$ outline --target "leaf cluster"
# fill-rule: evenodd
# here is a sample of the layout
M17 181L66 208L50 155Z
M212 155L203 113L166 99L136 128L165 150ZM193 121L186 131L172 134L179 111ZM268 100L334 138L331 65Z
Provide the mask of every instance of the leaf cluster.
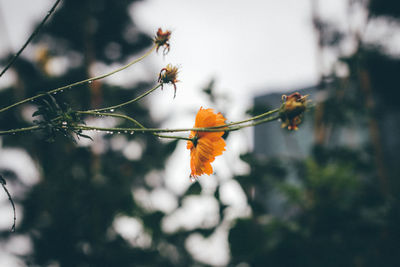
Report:
M78 129L71 127L80 124L84 124L83 119L66 103L59 103L55 97L49 94L35 101L39 108L32 114L32 117L37 117L38 119L33 120L33 123L41 128L44 132L47 141L54 142L57 136L59 135L63 136L72 141L76 143L75 137L79 138L80 137L87 138L93 140L90 136L83 134L81 129Z

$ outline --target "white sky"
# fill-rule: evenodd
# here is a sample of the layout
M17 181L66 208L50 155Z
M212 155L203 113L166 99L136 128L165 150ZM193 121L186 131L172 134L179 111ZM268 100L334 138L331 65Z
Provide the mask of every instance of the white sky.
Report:
M173 88L168 86L150 96L151 112L154 117L163 122L164 127L189 127L193 125L195 113L200 106L207 107L211 105L200 91L212 78L216 78L216 93L228 96L228 100L213 107L224 108L225 115L230 121L243 119L245 110L249 108L255 96L273 90L284 90L317 84L320 71L317 67L316 50L316 37L311 24L311 0L250 0L246 1L232 0L146 0L133 5L130 11L138 27L153 36L159 27L172 30L171 51L167 56L153 55L145 60L158 71L168 63L180 66L177 96L173 101ZM54 1L46 0L0 0L0 16L5 20L0 22L0 56L4 54L4 49L11 48L16 52L32 31L33 22L37 22L50 8ZM231 179L232 174L246 170L242 163L238 162L239 154L248 150L251 145L251 131L242 131L231 135L227 147L227 151L213 163L214 168L219 174L219 178L206 176L201 178L202 185L211 192L218 182L226 185L224 196L228 202L234 200L240 189ZM168 189L175 193L181 193L188 187L189 161L189 154L185 147L185 143L181 142L174 154L167 163L165 182ZM213 259L213 264L224 264L229 258L225 242L220 249L214 249L204 254ZM346 0L332 1L325 13L329 14L334 10L342 9ZM196 243L193 238L186 244L190 247L191 242ZM8 263L0 259L0 266ZM224 257L217 257L219 252ZM333 1L338 4L332 6ZM217 242L222 242L220 237Z
M161 0L148 0L134 4L130 10L138 27L149 34L154 35L158 27L172 30L171 51L164 59L161 55L153 55L150 60L158 70L169 63L181 66L179 77L178 90L176 99L172 100L172 88L167 87L163 92L159 92L151 96L152 115L161 120L165 127L173 127L192 126L194 116L200 106L217 108L223 108L227 119L231 121L243 119L255 96L273 90L285 90L314 84L318 81L319 73L316 67L316 43L311 20L311 0L283 0L279 1L267 0L239 1L223 0L186 1L176 0L165 1ZM240 154L249 150L252 137L251 130L231 134L224 156L216 159L213 165L223 180L228 179L235 173L246 171L245 165L237 160ZM166 184L177 193L183 192L187 186L189 159L184 143L181 143L166 166L167 177ZM216 90L218 94L228 96L228 101L212 106L201 90L212 78L216 79ZM202 180L209 180L208 176Z
M152 0L136 3L131 10L140 28L153 35L158 27L172 30L171 52L166 56L164 61L157 58L159 68L168 62L181 66L180 79L178 86L178 95L176 101L181 107L188 107L197 110L203 103L199 91L211 78L215 78L218 92L228 94L234 101L232 106L236 106L250 103L255 95L263 93L269 88L284 90L289 87L297 87L316 83L318 79L318 73L316 69L315 48L315 38L311 24L310 0L284 0L280 1L266 0L240 1L222 0L188 1L174 0L167 1L159 0ZM156 99L158 110L152 112L156 115L165 114L164 105L170 110L171 106L163 95ZM237 112L233 111L233 116L237 116Z
M315 84L318 80L319 71L316 66L316 40L311 23L311 0L254 0L250 1L210 0L197 1L193 0L148 0L139 2L132 6L130 11L134 16L136 24L150 35L154 35L158 27L172 30L171 51L166 57L154 54L142 64L150 64L157 72L168 63L180 66L177 98L172 101L173 89L168 86L162 91L158 91L149 97L152 115L163 123L163 127L189 127L193 125L194 116L200 106L211 107L223 112L229 121L243 119L245 110L251 105L254 96L265 93L269 90L284 90ZM44 0L29 1L25 0L0 0L0 6L5 22L0 24L0 31L2 35L7 33L9 42L1 42L0 47L10 47L16 52L32 30L33 22L39 20L52 5L54 1ZM243 165L230 163L229 159L234 158L251 147L251 129L232 134L228 144L229 148L225 155L226 166L233 165L243 172ZM188 169L188 161L171 161L167 168L170 177L177 177L171 183L174 191L181 192L187 187L186 180ZM227 96L227 100L214 106L210 104L201 90L212 78L216 78L216 90L218 94ZM115 78L130 76L135 72L135 66ZM183 142L180 148L181 153L174 158L187 157ZM233 173L227 168L220 171L228 177ZM327 10L333 10L332 6Z

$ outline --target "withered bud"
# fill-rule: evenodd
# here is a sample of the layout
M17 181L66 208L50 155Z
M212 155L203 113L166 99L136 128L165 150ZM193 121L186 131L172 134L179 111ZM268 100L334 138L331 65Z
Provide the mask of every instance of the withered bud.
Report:
M161 28L159 28L154 39L154 42L156 46L157 53L160 47L164 47L163 53L164 55L168 53L170 50L170 45L169 41L171 34L171 32L167 30L163 32Z
M159 74L158 81L160 84L161 82L161 89L163 89L163 85L166 84L172 84L174 87L174 99L176 95L176 88L177 90L176 83L180 81L178 80L177 79L178 71L178 67L170 65L169 63L165 68L162 68Z
M280 109L280 117L282 121L281 128L288 128L288 130L298 130L298 126L301 122L301 118L303 114L306 109L308 95L302 96L300 93L296 92L288 96L284 95L282 97L283 103Z

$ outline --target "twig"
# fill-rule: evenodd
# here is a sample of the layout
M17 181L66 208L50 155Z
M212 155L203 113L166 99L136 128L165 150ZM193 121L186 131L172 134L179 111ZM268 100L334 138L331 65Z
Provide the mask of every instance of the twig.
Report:
M3 188L7 194L10 202L12 206L13 210L14 217L13 220L13 224L11 228L11 232L15 232L16 222L16 211L14 203L12 198L10 194L5 185L6 185L6 181L0 174L0 182Z
M116 105L104 108L89 110L86 112L98 112L115 110L116 109L127 105L138 101L144 97L151 93L163 85L160 82L159 84L144 93L133 99L123 103Z
M53 6L41 22L27 40L21 48L13 57L2 71L0 74L0 77L7 71L16 60L23 51L27 46L33 39L37 34L43 26L47 20L52 14L61 0L57 0Z
M28 102L47 95L50 94L54 94L58 92L62 91L65 89L69 89L76 86L86 83L90 83L93 81L102 79L112 75L125 69L140 61L149 55L153 51L155 50L156 46L152 46L152 48L142 56L115 70L108 73L97 76L80 81L67 85L54 89L44 93L41 93L32 97L23 100L8 106L1 109L0 108L0 113L5 111L11 108Z

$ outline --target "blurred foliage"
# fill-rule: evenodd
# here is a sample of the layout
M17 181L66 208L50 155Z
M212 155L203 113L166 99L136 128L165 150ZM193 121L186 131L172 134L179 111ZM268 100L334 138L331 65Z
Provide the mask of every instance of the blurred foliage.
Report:
M196 230L167 234L162 231L161 223L166 214L160 211L147 209L137 203L131 190L142 188L150 192L154 187L145 182L146 175L153 171L159 171L164 168L166 158L176 149L177 141L163 142L153 136L138 133L121 135L113 134L100 136L95 132L88 145L76 144L77 137L88 137L80 131L72 133L63 128L63 123L83 123L82 118L70 111L110 106L137 96L152 85L145 82L138 82L125 88L97 81L53 95L48 95L38 100L7 111L0 118L1 127L7 129L31 126L33 122L46 128L42 131L2 137L3 148L21 148L26 150L34 160L40 171L40 182L29 188L17 177L13 181L26 189L22 195L15 196L16 202L23 207L22 223L17 227L17 233L27 235L32 240L33 250L31 254L21 256L28 266L48 266L54 264L59 266L189 266L196 262L185 249L185 239ZM36 48L45 50L35 62L20 57L12 67L17 76L17 83L0 91L0 106L6 106L15 101L77 81L85 79L93 75L90 70L94 63L123 63L151 45L153 40L137 28L129 13L133 0L114 1L108 0L85 0L81 1L64 1L35 39ZM137 218L143 223L144 234L150 235L150 244L142 246L133 245L116 230L114 221L122 216ZM158 127L157 123L153 121L145 104L137 103L118 109L123 113L128 114L149 127ZM128 159L123 152L130 142L136 142L142 150L139 159ZM64 72L54 74L49 61L62 57L69 62ZM199 194L201 189L197 183L192 185L187 194ZM7 178L18 176L9 169L1 169L1 173ZM119 148L113 148L112 142L122 137L123 146ZM3 230L0 237L6 243L11 234ZM207 236L214 231L210 228L197 230ZM117 121L116 127L132 126L125 121ZM158 72L154 70L154 78L156 82Z
M400 5L399 1L395 0L370 0L369 2L369 6L370 14L374 16L390 16L396 18L400 17Z
M380 45L365 44L361 39L354 54L338 59L350 70L347 77L339 77L334 73L321 79L320 89L324 91L326 98L317 105L314 118L316 141L311 154L304 159L298 158L267 157L257 154L246 154L241 157L251 167L248 174L235 177L245 191L252 213L252 217L238 219L230 230L229 239L233 266L244 262L252 266L398 266L397 256L400 251L397 244L400 231L400 185L398 181L400 170L397 166L400 159L398 153L399 114L398 95L400 60L392 55L387 54ZM331 23L315 18L314 25L320 34L319 46L323 49L333 49L337 51L344 40L350 36ZM389 20L400 18L398 1L356 1L350 2L364 4L358 8L369 7L370 19L382 16ZM346 146L329 137L348 127L356 127L360 135L367 136L367 141L356 146Z
M232 259L232 263L246 262L253 266L393 266L397 264L396 254L392 254L396 249L398 226L398 216L394 216L399 206L398 199L382 195L376 183L377 176L367 167L373 165L371 157L366 159L351 157L361 153L343 148L341 153L325 150L304 161L297 160L281 162L273 159L257 165L258 160L248 155L246 161L252 164L250 175L236 177L246 191L253 213L251 218L237 220L229 235ZM284 169L294 171L297 177L295 181ZM351 160L342 154L348 154Z
M368 142L356 148L331 144L331 139L323 135L306 158L265 157L250 153L240 158L250 166L249 173L233 177L245 192L252 216L234 220L229 231L229 242L231 253L230 267L245 263L251 266L397 266L398 244L400 229L400 191L398 157L399 141L394 141L400 125L392 116L398 112L399 60L385 53L378 46L364 45L361 39L356 52L339 60L349 68L349 75L342 79L333 73L321 79L321 85L328 97L316 108L314 122L317 129L332 133L348 126L359 125L368 136ZM208 238L226 218L227 205L221 199L219 185L213 194L219 205L219 224L208 227L201 227L188 230L183 228L171 233L164 233L162 223L168 214L161 211L148 209L135 199L131 189L144 189L150 191L158 186L145 181L149 172L163 170L168 156L176 149L177 141L165 143L149 135L124 135L124 148L130 142L137 142L143 150L139 159L128 159L121 149L112 148L112 144L120 135L106 135L94 140L90 146L74 144L75 137L56 125L48 125L46 131L2 137L3 148L24 148L32 156L40 171L40 182L14 198L23 208L22 222L16 232L30 236L33 244L32 254L22 256L28 266L47 266L54 264L61 266L203 266L184 247L188 237L195 233ZM45 47L47 55L33 62L20 57L13 67L18 83L0 91L0 105L4 106L22 99L90 76L90 67L97 62L108 64L116 62L121 63L151 45L151 38L138 29L128 12L134 0L113 1L109 0L64 1L36 40L36 45ZM80 110L112 105L138 95L151 85L141 81L127 88L99 82L93 82L8 111L0 117L0 124L8 129L31 126L33 113L38 124L49 122L54 117L63 117L66 122L76 122L82 118L69 118L71 109ZM134 246L114 229L115 218L125 216L139 219L151 241L148 246ZM348 37L334 25L316 19L313 24L321 34L318 44L323 48L335 49ZM395 0L372 0L368 2L353 0L368 7L371 17L384 16L400 18L399 5ZM156 127L157 123L150 118L147 106L140 102L121 108L121 112L131 115L148 127ZM57 57L68 58L69 65L61 75L50 75L46 62ZM178 209L183 206L186 197L199 197L204 192L200 183L193 183L181 196L177 196ZM220 98L215 89L215 81L211 80L203 90L212 102ZM14 172L3 168L0 173L14 183L22 183ZM258 106L249 110L248 114L258 114L272 108ZM7 242L12 234L2 231L0 237L2 242ZM57 142L49 143L44 140L49 137ZM53 135L53 131L60 131L62 135ZM382 157L386 169L382 172ZM129 122L118 122L121 127Z

